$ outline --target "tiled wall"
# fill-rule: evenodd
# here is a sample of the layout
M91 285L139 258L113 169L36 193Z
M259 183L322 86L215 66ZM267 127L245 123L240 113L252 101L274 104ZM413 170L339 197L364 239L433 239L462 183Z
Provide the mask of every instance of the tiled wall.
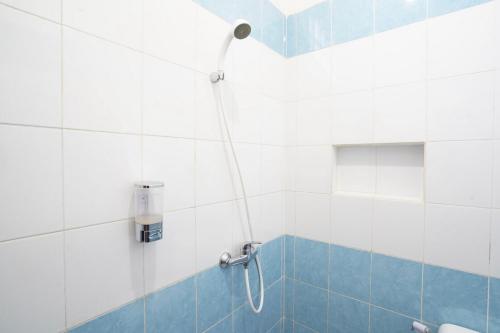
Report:
M490 333L499 331L498 288L500 206L497 199L500 194L500 151L500 56L500 2L489 2L458 11L434 7L435 15L426 15L427 19L403 25L353 40L330 44L319 34L315 39L325 48L290 58L288 72L290 97L288 127L296 134L289 138L288 156L289 166L286 227L288 235L297 237L294 255L308 253L308 257L294 257L295 272L287 268L286 295L295 299L285 302L288 318L293 320L297 330L325 332L327 327L336 332L404 332L410 317L436 325L449 321ZM385 196L381 188L391 176L409 174L408 150L402 149L390 157L374 148L396 143L424 144L421 197ZM375 7L393 8L418 5L419 1L377 1ZM355 151L348 160L348 173L341 169L346 165L334 151L340 147ZM360 274L362 282L343 288L336 281L350 281ZM338 180L346 182L346 177L351 190L346 194ZM441 5L461 5L476 3L441 1ZM317 32L321 30L312 23L304 23ZM313 16L326 12L315 7ZM399 183L407 189L414 183Z
M105 313L113 314L80 329L96 332L99 325L110 325L119 332L122 326L143 328L144 306L147 320L155 320L147 311L168 311L170 296L164 296L164 288L182 281L184 288L176 288L171 293L186 293L186 308L196 285L200 303L203 283L221 272L207 270L217 265L219 256L226 249L236 254L242 241L248 238L243 216L241 194L224 141L208 73L215 68L219 47L230 28L228 24L195 2L180 0L142 0L118 1L58 0L28 1L0 0L0 239L0 332L58 332L70 330ZM256 240L267 242L283 235L285 146L284 58L262 43L250 38L243 42L235 41L228 55L227 78L224 88L225 99L232 107L229 116L248 191ZM136 242L131 218L133 214L133 183L144 178L165 181L165 233L163 241L145 245ZM218 315L205 322L198 321L200 333L220 319ZM262 15L274 16L274 8L262 7ZM264 83L259 82L264 72L269 76ZM266 32L272 46L276 38ZM199 303L200 308L215 308ZM112 311L130 304L117 313ZM275 29L272 24L261 29Z

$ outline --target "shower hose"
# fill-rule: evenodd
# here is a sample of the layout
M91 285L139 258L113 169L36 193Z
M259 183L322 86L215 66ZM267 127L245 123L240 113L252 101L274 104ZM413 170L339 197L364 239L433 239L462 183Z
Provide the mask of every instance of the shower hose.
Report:
M250 242L253 242L253 232L250 217L248 202L245 187L239 163L232 139L231 132L229 128L224 108L224 104L222 90L220 82L216 86L217 91L216 94L218 96L221 116L233 158L239 178L242 192L247 222L250 238ZM252 311L257 314L261 312L264 304L264 288L263 275L260 262L259 253L257 253L255 257L255 262L259 278L259 290L260 298L258 307L255 304L252 295L252 293L249 281L249 274L248 263L244 265L244 275L247 298Z

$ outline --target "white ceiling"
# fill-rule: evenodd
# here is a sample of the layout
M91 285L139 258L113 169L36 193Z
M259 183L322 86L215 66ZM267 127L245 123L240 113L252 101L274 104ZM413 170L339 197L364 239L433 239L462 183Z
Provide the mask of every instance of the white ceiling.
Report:
M289 15L294 14L310 7L316 4L325 1L323 0L270 0L273 4L279 8L281 12L288 16Z

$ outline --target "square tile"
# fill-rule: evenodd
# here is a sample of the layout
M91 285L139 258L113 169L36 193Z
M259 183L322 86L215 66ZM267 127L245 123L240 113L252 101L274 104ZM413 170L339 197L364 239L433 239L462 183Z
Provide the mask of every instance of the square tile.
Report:
M368 333L369 325L369 306L367 303L363 303L357 300L342 296L334 293L330 293L329 308L329 332L334 333L343 333L347 332L354 333Z
M245 186L246 194L250 196L258 195L262 193L262 182L265 178L270 181L266 187L266 190L273 189L281 189L283 182L283 152L278 150L274 155L269 151L273 150L266 147L265 148L255 144L235 143L234 145L236 153L241 170L243 179ZM237 187L239 197L242 197L242 190L238 180L235 178L235 187Z
M217 266L201 273L197 277L197 318L198 324L197 326L199 331L204 331L217 322L222 319L230 313L232 308L231 298L232 276L230 269L223 269Z
M494 117L494 72L485 72L483 73L466 75L458 77L429 81L428 88L428 138L431 140L452 140L475 139L485 139L492 138L493 134L492 124Z
M345 42L370 35L373 33L373 2L369 0L358 0L354 1L344 0L331 0L332 20L333 18L332 27L333 25L332 34L333 42L336 44Z
M319 99L311 99L299 101L298 105L297 120L297 141L298 145L328 144L332 141L330 137L331 131L331 107L333 100L330 98L323 98Z
M195 100L192 93L195 89L195 74L192 70L147 56L144 56L143 98L143 133L148 134L190 138L194 138L195 134Z
M495 333L500 332L500 279L490 279L489 296L490 303L489 310L489 332Z
M232 333L233 331L232 321L233 321L232 315L230 315L218 323L207 330L206 333Z
M142 145L143 153L143 173L144 179L153 179L164 182L165 186L164 191L164 210L169 211L193 207L195 203L195 185L194 181L195 171L195 142L192 140L168 138L148 136L144 136Z
M332 196L332 233L331 237L334 243L348 247L360 249L368 251L372 250L372 236L373 214L373 198L370 196L336 194Z
M292 320L293 320L293 316L294 310L293 312L294 304L294 288L295 280L291 279L287 277L287 278L284 279L285 286L284 284L284 315L287 319Z
M436 78L468 73L473 73L493 69L495 65L495 52L492 46L495 42L495 3L490 1L489 3L453 13L453 15L445 15L428 20L428 74L430 78ZM450 3L450 1L435 0L430 2L431 15L435 2ZM463 3L463 1L452 1L456 3ZM464 40L468 41L465 45Z
M330 196L325 194L318 194L298 192L296 194L296 235L300 237L311 239L328 243L330 240L329 234L330 228Z
M144 273L146 293L153 292L168 285L175 283L196 273L196 237L195 214L194 209L186 209L164 214L163 231L163 240L159 242L155 242L144 247L145 260L144 265ZM213 257L213 265L215 265L220 252ZM183 253L182 257L178 255L179 251ZM198 240L199 244L203 244L199 238Z
M324 48L330 45L331 41L331 26L330 3L331 2L325 1L308 8L298 13L298 40L297 49L299 54L306 53Z
M2 203L0 215L0 240L12 239L35 234L52 232L63 228L63 210L61 136L61 130L35 127L0 125L0 150L1 154L0 173L0 182L2 186L0 193L0 199Z
M0 54L0 88L4 97L0 100L0 121L9 123L28 124L47 126L61 126L61 29L59 25L13 9L3 5L0 9L0 36L3 50ZM45 10L49 10L51 1L25 1L11 0L3 3L15 3L21 7L26 6L30 3Z
M330 49L323 49L318 51L308 53L300 56L297 60L298 72L297 76L298 84L298 97L300 100L308 98L327 96L331 88L331 70L332 66L331 51Z
M66 301L67 325L72 326L104 313L144 295L143 267L143 246L135 240L134 224L127 220L122 221L66 231L65 240L66 288ZM95 281L113 281L113 283L95 283ZM114 236L110 240L110 235Z
M423 81L426 77L426 23L422 22L409 25L380 34L374 35L375 65L375 83L376 87L381 87L385 86L418 81ZM420 3L424 1L419 0L414 3ZM380 1L388 1L386 0L377 0Z
M486 322L488 283L488 279L485 277L434 266L425 265L424 271L423 308L423 317L424 321L439 324L450 322L460 326L484 332L486 328Z
M493 200L492 198L494 208L500 208L500 140L498 140L493 143L494 147L494 152L493 179Z
M261 189L262 193L267 193L281 191L284 187L285 182L286 152L284 148L272 146L261 146L262 170L262 177L261 181L262 187ZM251 167L255 175L255 171L259 168L249 160L252 158L247 158L247 168L250 169L246 172L249 173ZM254 161L259 159L255 156ZM254 188L254 192L258 189Z
M362 91L360 92L336 95L333 100L332 133L332 140L334 144L370 143L373 139L373 95L371 91Z
M65 306L63 236L62 232L0 243L0 265L5 268L0 275L0 292L2 296L0 300L0 331L9 332L24 331L28 332L45 331L50 332L61 331L65 330ZM29 313L29 320L26 319Z
M121 220L132 216L134 182L141 180L141 141L139 136L132 135L63 130L64 148L64 186L65 220L67 228L78 227L100 223Z
M404 332L408 331L412 323L415 319L403 316L394 312L385 310L374 306L370 306L371 318L371 333L397 333Z
M269 193L253 200L260 200L261 212L261 218L256 220L255 227L255 237L263 242L268 242L282 235L284 231L284 197L282 192L278 192L274 193Z
M266 1L262 1L262 39L265 45L266 45L281 55L285 56L285 43L283 37L285 33L285 29L286 17L272 2Z
M133 133L139 133L141 129L142 56L140 53L104 40L64 27L63 34L64 51L63 55L64 77L63 101L64 107L64 127L71 128Z
M422 275L422 264L411 261L394 258L377 254L373 254L372 259L372 268L371 301L372 303L393 311L416 318L420 318Z
M487 275L489 270L489 260L490 218L491 213L489 209L467 207L436 205L427 205L426 209L425 244L425 262L431 264L470 272L478 274Z
M264 243L260 250L261 252L261 261L264 278L264 285L269 286L273 284L279 280L282 276L282 263L283 241L283 237L278 237L271 241Z
M424 219L425 211L423 202L417 202L401 200L380 199L376 199L374 206L373 247L373 251L379 253L398 257L416 261L422 261L423 257L424 223Z
M492 142L484 141L457 141L455 142L434 142L426 144L426 180L425 184L426 192L426 201L432 203L438 203L460 205L466 205L480 207L490 207L491 203L492 181Z
M295 279L324 289L328 289L328 275L329 271L328 268L329 264L328 260L329 256L329 244L316 241L313 241L301 238L295 238Z
M330 291L341 294L361 300L368 301L370 296L370 283L371 261L371 253L334 245L332 245L330 256L330 272L329 276L330 280L329 287Z
M331 146L305 146L305 147L296 147L295 170L295 190L299 191L321 193L331 193L332 160L334 151Z
M295 237L293 236L286 235L284 238L284 251L285 249L284 255L285 257L284 262L285 268L284 273L285 271L285 276L290 278L294 278L295 274Z
M377 89L374 92L374 112L373 116L374 128L374 142L420 142L425 140L426 134L426 112L427 107L426 100L426 85L424 81L420 82L400 85Z
M196 289L195 278L190 278L172 286L150 295L146 299L146 324L148 332L168 332L191 333L196 331Z
M496 209L492 211L491 237L490 262L490 272L491 276L500 279L500 210Z
M299 323L310 327L316 331L321 333L325 333L327 330L327 319L328 291L323 289L317 288L300 282L295 282L294 314L294 320Z

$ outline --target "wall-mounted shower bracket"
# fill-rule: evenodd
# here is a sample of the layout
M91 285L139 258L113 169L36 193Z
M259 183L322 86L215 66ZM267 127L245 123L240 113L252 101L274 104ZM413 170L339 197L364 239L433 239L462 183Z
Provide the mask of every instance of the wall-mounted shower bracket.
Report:
M216 83L220 81L224 80L225 77L224 72L225 71L220 70L219 71L213 72L210 75L210 80L212 83Z

